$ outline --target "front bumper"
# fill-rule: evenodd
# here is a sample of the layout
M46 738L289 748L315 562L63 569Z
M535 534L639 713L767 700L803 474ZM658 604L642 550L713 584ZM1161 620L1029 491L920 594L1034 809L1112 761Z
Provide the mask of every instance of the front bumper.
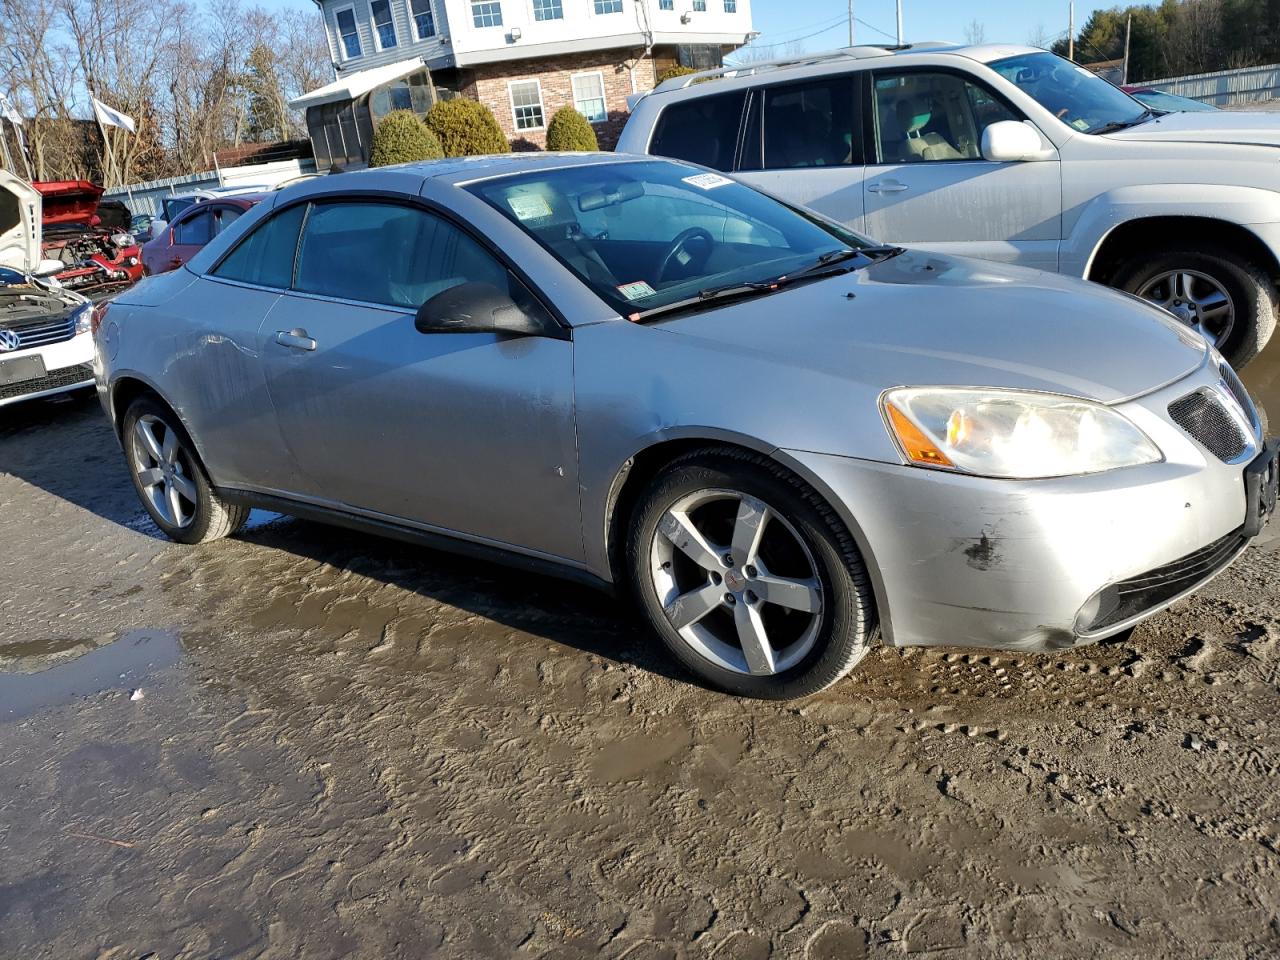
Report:
M1165 453L1165 462L1090 476L1031 481L994 480L905 466L794 451L788 454L821 485L859 538L876 586L885 641L896 646L945 644L1024 650L1056 649L1096 641L1133 625L1203 585L1238 556L1248 544L1245 463L1226 464L1214 458L1166 418L1167 404L1202 383L1204 371L1146 397L1116 407L1146 432ZM1128 589L1125 607L1112 605L1122 588Z
M92 336L86 332L54 344L0 354L0 361L38 354L44 359L45 377L0 386L0 407L28 400L93 386L94 376L92 365L94 352Z

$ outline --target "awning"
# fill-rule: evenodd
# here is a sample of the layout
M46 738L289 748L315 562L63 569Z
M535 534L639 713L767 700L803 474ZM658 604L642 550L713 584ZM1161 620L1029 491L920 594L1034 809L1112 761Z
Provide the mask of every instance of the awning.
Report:
M302 110L312 106L355 99L382 85L395 81L422 68L425 62L421 57L417 57L350 74L289 101L288 106L293 109Z

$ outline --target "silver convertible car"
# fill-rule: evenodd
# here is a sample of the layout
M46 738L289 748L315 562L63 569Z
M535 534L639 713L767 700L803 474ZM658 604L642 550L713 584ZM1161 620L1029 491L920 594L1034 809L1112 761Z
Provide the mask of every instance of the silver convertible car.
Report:
M255 506L453 547L626 589L677 659L707 684L742 695L781 698L813 694L849 672L878 637L890 645L954 644L1024 650L1072 647L1120 632L1204 583L1233 560L1261 528L1276 501L1276 455L1239 380L1204 339L1158 308L1103 287L1044 273L875 245L838 225L699 167L642 157L555 154L443 161L317 178L269 196L179 270L146 280L95 314L97 385L149 515L171 538L189 544L235 533Z

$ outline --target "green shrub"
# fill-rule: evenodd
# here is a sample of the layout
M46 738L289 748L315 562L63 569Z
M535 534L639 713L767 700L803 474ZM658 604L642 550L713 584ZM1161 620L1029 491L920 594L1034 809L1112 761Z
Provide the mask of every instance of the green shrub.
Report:
M658 76L657 80L658 84L677 77L688 75L699 72L692 68L684 66L674 66L665 70Z
M437 136L446 156L453 157L476 155L510 153L510 146L491 110L477 101L460 96L452 99L439 101L431 108L426 117L426 124Z
M599 146L595 132L585 117L571 106L564 106L554 114L548 126L546 137L548 151L599 151Z
M439 140L417 115L407 110L398 110L389 113L378 123L373 136L369 165L375 167L416 161L439 159L445 156Z

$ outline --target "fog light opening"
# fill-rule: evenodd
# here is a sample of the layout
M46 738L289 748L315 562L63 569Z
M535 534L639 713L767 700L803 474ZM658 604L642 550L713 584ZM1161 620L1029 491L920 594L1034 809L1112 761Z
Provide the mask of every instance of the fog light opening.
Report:
M1075 622L1075 633L1080 634L1090 632L1097 623L1104 622L1119 606L1120 598L1118 588L1113 585L1104 588L1093 595L1081 608L1077 615Z

